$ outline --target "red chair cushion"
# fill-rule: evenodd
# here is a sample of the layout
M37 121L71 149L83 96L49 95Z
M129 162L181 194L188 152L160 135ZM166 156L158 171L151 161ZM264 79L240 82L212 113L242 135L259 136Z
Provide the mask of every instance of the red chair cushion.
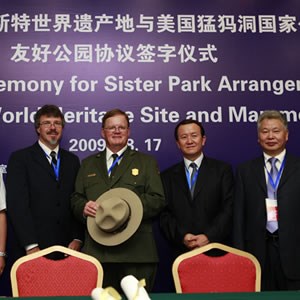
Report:
M96 287L98 270L92 263L73 256L69 256L61 260L51 260L44 257L41 257L25 262L18 267L16 276L17 278L19 295L20 297L31 296L72 296L74 295L79 296L90 295L92 290Z
M223 256L217 257L211 257L204 254L200 254L196 256L185 259L178 265L178 272L183 293L210 292L251 292L255 291L256 270L252 261L248 258L230 253L228 253Z

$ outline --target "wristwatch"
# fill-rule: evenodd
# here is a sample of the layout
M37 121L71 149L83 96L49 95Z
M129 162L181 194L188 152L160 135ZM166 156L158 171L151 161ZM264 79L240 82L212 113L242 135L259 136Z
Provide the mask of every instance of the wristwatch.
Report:
M6 252L1 252L0 250L0 257L6 257L7 256Z

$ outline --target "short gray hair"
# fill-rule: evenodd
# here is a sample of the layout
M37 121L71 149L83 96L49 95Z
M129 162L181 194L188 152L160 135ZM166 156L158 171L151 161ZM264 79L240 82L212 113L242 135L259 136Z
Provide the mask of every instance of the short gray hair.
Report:
M266 119L276 119L282 122L287 131L288 129L288 123L285 115L279 111L275 110L267 110L260 114L257 121L257 128L259 131L262 121Z

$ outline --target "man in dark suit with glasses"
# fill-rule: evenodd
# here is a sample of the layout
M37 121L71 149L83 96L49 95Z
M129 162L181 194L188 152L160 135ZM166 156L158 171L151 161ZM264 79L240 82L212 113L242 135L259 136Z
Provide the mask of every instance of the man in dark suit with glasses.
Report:
M64 116L58 107L54 105L44 105L35 115L34 124L39 140L31 146L12 153L9 159L6 185L7 191L7 211L9 219L15 238L11 239L13 253L9 255L13 261L21 256L35 252L53 245L62 245L78 251L81 247L82 231L80 224L74 219L70 208L70 197L74 189L75 180L80 164L78 157L59 146L65 124Z

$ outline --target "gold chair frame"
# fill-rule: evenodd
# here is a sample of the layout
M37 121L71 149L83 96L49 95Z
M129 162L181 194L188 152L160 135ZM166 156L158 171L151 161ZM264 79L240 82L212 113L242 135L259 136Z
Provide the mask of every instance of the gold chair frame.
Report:
M173 263L172 268L172 273L175 286L176 293L182 293L182 289L178 272L178 268L180 263L184 260L188 258L202 254L210 250L215 249L219 249L229 253L237 254L236 255L248 258L253 264L255 267L256 272L255 285L255 292L259 292L261 288L261 268L259 263L255 256L245 251L240 250L220 243L211 243L204 246L190 251L186 253L182 254L177 257Z
M89 262L93 264L96 268L98 272L97 287L101 287L103 280L103 269L99 261L95 258L89 255L71 249L63 246L55 245L31 254L22 257L17 260L13 265L10 273L11 279L12 293L13 297L19 297L17 274L18 267L25 262L47 255L54 252L60 252L70 256L76 257Z

